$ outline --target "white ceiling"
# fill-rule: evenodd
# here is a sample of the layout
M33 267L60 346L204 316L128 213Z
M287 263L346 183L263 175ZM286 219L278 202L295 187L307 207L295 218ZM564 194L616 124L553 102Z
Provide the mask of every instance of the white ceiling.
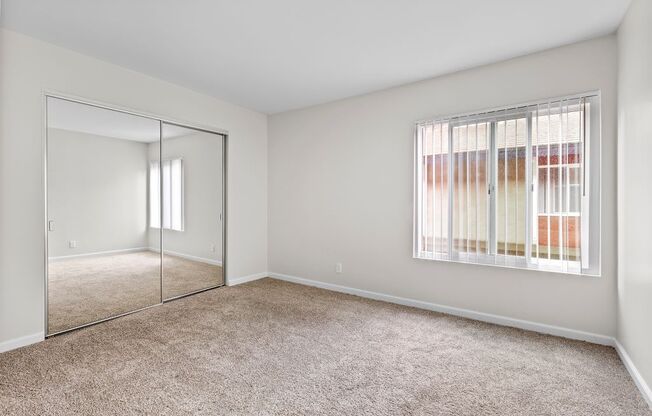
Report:
M193 0L4 0L0 22L5 27L266 113L273 113L317 104L428 78L610 33L616 29L631 0Z
M47 105L47 120L48 128L54 128L101 136L148 143L156 142L159 138L159 121L122 112L92 106L55 98L48 98ZM194 134L193 130L173 125L163 124L163 139L169 139Z

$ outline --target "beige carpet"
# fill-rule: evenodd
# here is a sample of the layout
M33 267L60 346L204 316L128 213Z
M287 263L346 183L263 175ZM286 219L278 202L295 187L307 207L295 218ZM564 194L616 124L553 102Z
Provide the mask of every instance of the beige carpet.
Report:
M0 355L0 415L136 415L568 415L652 415L613 349L538 334L266 279L238 286L220 288L175 301L105 323L49 339L44 342Z
M223 268L217 265L213 265L165 254L163 261L163 300L168 299L207 288L224 284L224 279Z
M48 333L54 333L88 323L160 303L161 299L160 266L160 254L148 251L113 255L82 257L50 262L48 281ZM209 287L223 284L223 272L221 267L165 254L163 265L163 295L165 299Z

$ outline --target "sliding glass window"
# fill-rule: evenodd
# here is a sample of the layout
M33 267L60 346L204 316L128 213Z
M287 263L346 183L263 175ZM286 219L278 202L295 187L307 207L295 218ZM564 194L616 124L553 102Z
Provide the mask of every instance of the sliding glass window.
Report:
M569 98L549 100L527 105L438 119L417 123L415 138L415 229L414 254L416 258L477 263L581 274L598 275L600 271L600 121L599 96L588 94Z

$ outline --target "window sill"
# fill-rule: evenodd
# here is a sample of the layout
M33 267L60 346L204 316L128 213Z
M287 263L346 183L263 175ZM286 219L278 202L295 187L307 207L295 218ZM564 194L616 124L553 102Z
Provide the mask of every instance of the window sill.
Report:
M538 263L528 263L522 258L514 256L495 255L497 256L457 253L452 256L444 254L434 254L433 253L417 253L412 257L418 260L424 260L485 266L534 271L555 274L559 274L589 277L600 277L600 272L596 273L586 270L582 270L578 262L563 262L559 260L542 260Z

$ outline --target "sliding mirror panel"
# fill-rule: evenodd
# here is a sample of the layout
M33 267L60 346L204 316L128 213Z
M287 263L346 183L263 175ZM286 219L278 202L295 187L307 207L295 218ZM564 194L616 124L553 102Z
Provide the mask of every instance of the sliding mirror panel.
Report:
M47 97L47 251L48 255L47 276L47 331L49 335L113 317L156 304L161 303L161 263L159 229L150 229L150 168L153 162L158 162L158 156L150 150L160 142L160 121L52 97Z
M170 124L162 123L162 149L155 143L150 144L150 155L153 161L150 165L150 175L160 174L160 191L153 197L153 201L161 201L160 221L150 220L151 237L155 240L162 229L163 266L162 279L164 300L170 299L224 284L223 259L223 203L224 139L222 135ZM157 163L159 152L161 161Z

